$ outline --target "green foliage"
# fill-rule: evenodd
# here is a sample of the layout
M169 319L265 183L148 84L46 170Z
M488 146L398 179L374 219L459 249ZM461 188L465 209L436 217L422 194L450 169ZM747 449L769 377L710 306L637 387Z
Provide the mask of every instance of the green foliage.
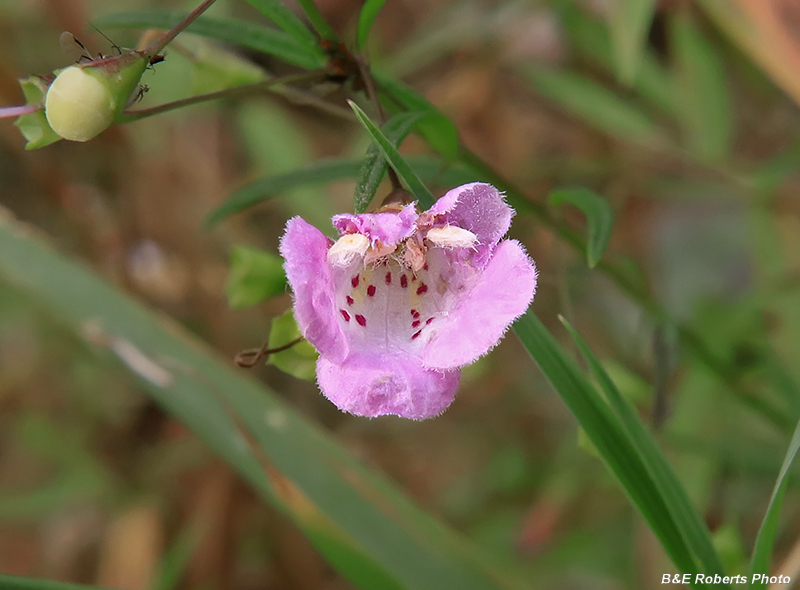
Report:
M357 31L357 44L359 48L366 48L370 31L378 15L386 0L366 0L363 5L359 16Z
M573 360L569 358L553 337L531 311L527 313L514 324L514 329L521 342L574 415L604 462L619 480L624 490L655 534L679 571L693 575L699 572L723 574L706 529L705 536L695 525L698 517L692 517L692 511L683 514L677 509L675 489L662 489L653 473L669 479L669 470L663 471L667 462L659 464L653 443L648 442L649 437L622 397L617 394L606 401L584 377ZM697 537L688 537L686 533L690 528Z
M637 74L648 32L655 12L657 0L620 0L612 6L610 20L610 28L616 59L618 77L625 84L629 86L633 84Z
M22 115L16 119L15 124L26 139L25 149L30 150L41 148L60 140L60 136L53 131L46 118L44 109L33 113ZM19 80L27 105L44 105L44 100L47 89L45 82L36 75L28 78Z
M752 582L754 574L764 574L770 571L769 567L775 541L778 535L780 512L788 482L789 471L800 450L800 423L798 423L791 440L772 493L768 507L757 536L753 552L750 571L750 578Z
M355 103L350 101L350 105L359 121L368 132L388 163L396 172L400 179L404 181L409 191L423 208L429 208L435 202L432 194L406 161L400 155L392 143Z
M318 68L325 64L325 56L319 47L301 42L287 33L238 19L201 16L187 28L187 32L223 42L234 44L275 56L289 63L308 69ZM141 10L124 13L104 15L94 19L95 25L104 29L121 28L147 29L152 28L169 29L182 20L187 13L173 11Z
M360 169L354 195L354 212L363 213L369 206L388 168L388 164L380 149L376 143L372 143L368 149L365 159ZM409 133L414 125L421 117L422 113L400 113L390 118L381 129L387 140L397 149L403 140Z
M316 380L316 362L318 354L312 345L304 339L290 348L270 355L268 362L287 374L302 380L311 381ZM276 349L292 342L302 336L300 329L295 320L291 308L282 315L274 318L271 323L268 345L270 349Z
M229 275L226 284L226 292L229 306L236 309L252 306L273 297L284 293L286 288L286 279L282 264L284 260L279 256L270 252L243 246L236 246L231 251Z
M593 268L601 258L609 242L613 225L613 213L606 199L586 188L577 188L573 189L561 189L551 192L550 201L553 206L568 203L580 209L586 216L588 227L588 237L586 250L588 267Z
M549 68L541 66L527 68L523 73L538 92L555 103L566 112L573 115L591 126L613 137L637 143L654 145L663 142L661 132L645 112L601 85L581 75Z

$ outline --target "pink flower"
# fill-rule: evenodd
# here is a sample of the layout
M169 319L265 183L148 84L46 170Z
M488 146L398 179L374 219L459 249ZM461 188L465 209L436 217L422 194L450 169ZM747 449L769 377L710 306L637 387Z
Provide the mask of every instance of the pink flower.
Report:
M458 385L461 367L474 361L495 346L513 321L525 311L535 295L537 270L518 241L501 239L508 230L513 212L500 193L489 184L473 183L451 190L421 215L414 204L374 214L344 214L333 217L333 224L342 236L334 243L299 217L289 220L280 247L288 280L294 293L294 314L304 336L318 349L317 376L321 392L341 410L365 417L392 414L413 419L426 419L442 413L453 401Z

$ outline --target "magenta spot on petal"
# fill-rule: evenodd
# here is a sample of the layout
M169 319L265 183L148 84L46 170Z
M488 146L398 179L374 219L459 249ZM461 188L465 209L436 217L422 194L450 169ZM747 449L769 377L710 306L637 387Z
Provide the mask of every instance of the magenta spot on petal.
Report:
M425 323L427 324L425 325L429 325L432 322L434 318L432 317L430 318L428 318Z
M419 318L420 314L419 313L416 309L412 309L410 310L412 317L417 318Z
M402 274L400 278L400 284L402 288L407 288L408 284L408 279L406 275Z
M345 310L343 309L341 309L339 310L342 315L344 319L344 320L349 322L350 318L350 317L349 313Z
M427 292L428 288L426 284L425 283L421 283L421 284L417 289L415 294L420 295L426 292Z
M418 330L418 331L414 333L411 337L412 340L418 338L420 335L422 330Z
M350 295L346 296L346 300L348 305L353 305L354 301L354 300Z
M362 315L359 314L354 316L358 324L362 326L366 326L366 318Z
M351 284L353 288L357 288L359 284L360 278L360 276L359 275L355 275L351 280Z
M423 266L423 270L428 270L428 265L426 262Z
M412 322L412 328L418 328L421 323L421 321L420 320L416 320Z
M375 295L376 291L376 287L373 285L369 285L367 289L367 295L371 297Z
M387 272L386 276L385 277L385 282L387 285L391 284L392 279L392 275L391 272Z

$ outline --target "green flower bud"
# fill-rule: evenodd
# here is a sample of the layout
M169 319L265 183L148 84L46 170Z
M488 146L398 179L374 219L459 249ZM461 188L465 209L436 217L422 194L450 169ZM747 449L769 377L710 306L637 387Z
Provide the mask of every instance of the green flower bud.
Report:
M137 52L131 52L117 56L97 60L86 65L71 66L60 71L48 90L45 100L45 114L50 127L62 138L74 141L87 141L95 137L111 125L120 114L140 79L149 62L147 58Z

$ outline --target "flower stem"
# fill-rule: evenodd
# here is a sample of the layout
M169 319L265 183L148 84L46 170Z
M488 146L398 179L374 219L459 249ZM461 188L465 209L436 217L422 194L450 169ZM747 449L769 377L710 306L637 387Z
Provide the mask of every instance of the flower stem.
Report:
M255 366L261 358L290 349L305 338L301 336L286 344L272 349L268 348L268 342L265 342L260 349L248 349L237 354L234 361L237 366L244 368L251 368Z
M198 7L193 10L182 20L174 27L165 33L143 50L142 54L151 58L160 53L176 36L182 32L195 20L213 4L217 0L204 0Z
M0 108L0 118L10 118L33 113L42 109L42 105L31 104L33 105L25 105Z
M283 85L290 83L317 79L323 75L324 70L315 70L309 72L271 79L233 87L218 91L194 96L148 108L129 111L124 111L122 117L116 122L123 123L134 122L152 116L187 106L221 98L226 98L245 95L264 91L274 86Z

